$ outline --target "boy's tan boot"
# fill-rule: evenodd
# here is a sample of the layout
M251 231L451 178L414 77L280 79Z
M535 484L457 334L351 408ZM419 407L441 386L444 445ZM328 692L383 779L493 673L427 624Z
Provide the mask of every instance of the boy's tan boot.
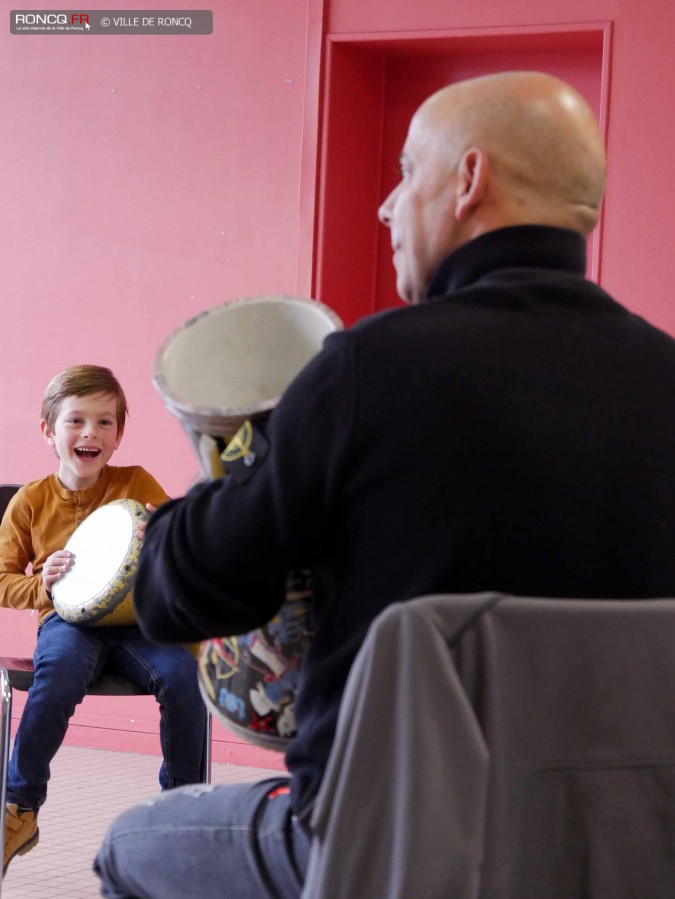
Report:
M3 875L6 871L9 863L15 855L23 855L36 845L39 839L39 830L37 824L37 810L30 810L19 813L17 803L7 803L5 810L5 827L4 842Z

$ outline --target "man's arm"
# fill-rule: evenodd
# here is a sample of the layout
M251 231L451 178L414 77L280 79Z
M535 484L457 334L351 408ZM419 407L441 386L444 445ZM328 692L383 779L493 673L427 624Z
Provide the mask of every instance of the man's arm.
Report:
M152 516L147 528L134 589L135 604L141 629L153 640L192 641L207 637L248 632L268 622L284 601L287 574L291 568L311 568L325 550L325 535L329 529L353 421L354 377L351 347L342 334L328 340L328 348L312 361L289 388L271 418L267 434L256 433L253 444L254 458L233 468L224 480L197 486L185 498L168 503Z

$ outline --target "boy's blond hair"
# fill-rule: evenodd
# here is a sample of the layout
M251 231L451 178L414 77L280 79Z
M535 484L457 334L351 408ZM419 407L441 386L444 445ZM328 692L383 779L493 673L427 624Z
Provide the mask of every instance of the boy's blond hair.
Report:
M71 396L82 396L101 393L113 395L116 400L116 414L118 430L123 430L128 410L127 401L121 386L117 379L109 368L93 365L76 365L68 368L56 375L47 386L42 403L41 418L45 420L49 428L53 429L63 400Z

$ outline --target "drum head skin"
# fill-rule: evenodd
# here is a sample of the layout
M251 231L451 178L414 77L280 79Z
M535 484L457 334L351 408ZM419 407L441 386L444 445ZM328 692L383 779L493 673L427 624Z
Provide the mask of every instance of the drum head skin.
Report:
M246 297L220 305L198 315L172 334L162 345L155 359L154 382L168 410L196 431L230 438L244 420L270 413L287 387L304 366L319 352L327 335L344 327L341 320L331 309L314 300L280 296Z
M141 541L137 539L135 533L139 521L147 519L148 513L142 505L134 500L118 500L98 508L79 525L64 547L75 555L73 567L52 587L52 596L55 608L60 616L71 623L95 624L114 613L119 605L128 600L136 570ZM134 623L132 611L120 621L120 613L107 623L122 624Z

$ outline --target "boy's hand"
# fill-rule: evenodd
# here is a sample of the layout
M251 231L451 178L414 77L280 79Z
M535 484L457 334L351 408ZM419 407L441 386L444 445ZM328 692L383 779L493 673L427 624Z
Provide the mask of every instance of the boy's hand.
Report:
M73 553L65 549L57 551L48 557L44 564L42 571L42 576L43 582L47 590L50 591L53 585L71 568L75 558Z
M135 535L137 539L142 540L144 536L147 524L147 521L142 521L138 523L136 530ZM146 503L146 508L151 515L158 509L155 507L150 503Z

